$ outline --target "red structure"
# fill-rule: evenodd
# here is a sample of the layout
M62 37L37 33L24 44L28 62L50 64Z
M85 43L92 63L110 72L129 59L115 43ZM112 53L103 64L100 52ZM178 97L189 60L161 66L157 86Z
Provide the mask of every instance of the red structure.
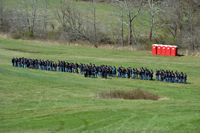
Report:
M172 46L171 49L171 56L177 56L178 54L178 46Z
M171 55L171 46L169 45L167 45L166 50L166 55L169 56Z
M157 55L162 55L162 45L158 45L157 48Z
M153 44L152 47L152 54L154 55L158 54L156 55L161 55L174 56L178 56L178 46L165 45L159 44Z
M162 55L166 55L166 45L162 45Z
M153 44L152 47L152 54L155 55L157 54L157 44Z

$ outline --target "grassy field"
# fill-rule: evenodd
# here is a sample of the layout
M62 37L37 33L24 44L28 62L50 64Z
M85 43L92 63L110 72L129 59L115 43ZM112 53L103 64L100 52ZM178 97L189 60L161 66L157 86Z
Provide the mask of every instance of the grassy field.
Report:
M35 132L117 132L200 132L200 79L199 75L200 57L185 56L177 57L156 56L149 53L141 52L110 50L55 44L0 38L0 128L0 132L21 132L19 133ZM11 59L16 56L21 57L43 59L49 59L54 61L63 60L71 62L94 63L99 65L103 64L128 67L146 67L150 69L166 69L182 71L187 73L188 77L188 84L176 84L151 81L142 81L130 79L112 78L106 79L98 79L84 78L83 75L66 73L17 68L11 66ZM138 88L146 90L158 95L162 98L168 98L171 100L161 100L157 101L143 100L104 99L95 99L96 94L103 92L120 89L129 90ZM18 49L26 51L34 51L39 53L21 52L8 49Z

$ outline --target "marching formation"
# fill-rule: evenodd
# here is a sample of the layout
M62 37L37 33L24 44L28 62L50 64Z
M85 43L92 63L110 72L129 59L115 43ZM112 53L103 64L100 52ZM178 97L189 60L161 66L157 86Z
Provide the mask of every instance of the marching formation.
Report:
M41 60L35 59L28 59L23 57L21 58L14 58L13 56L12 62L12 66L23 68L37 69L41 70L54 71L64 72L82 74L86 77L97 78L107 78L107 76L112 77L126 78L144 80L149 80L147 81L153 80L153 76L154 74L153 70L150 70L146 68L141 67L139 70L137 68L133 68L129 67L129 68L122 67L122 66L117 69L115 66L100 65L100 66L93 64L85 64L79 63L81 64L75 63L70 63L63 61L58 61L58 63L52 61L46 60L46 61L39 59ZM176 71L175 74L173 71L167 70L158 70L156 69L155 73L156 81L170 82L173 83L182 83L186 84L187 76L185 72L183 75L183 72L180 73Z

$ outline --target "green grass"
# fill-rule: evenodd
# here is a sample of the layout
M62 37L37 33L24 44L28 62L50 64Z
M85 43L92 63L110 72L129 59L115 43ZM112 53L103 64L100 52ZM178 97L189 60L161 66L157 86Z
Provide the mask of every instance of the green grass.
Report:
M175 57L157 56L150 53L100 49L84 47L53 44L20 40L4 39L0 37L0 129L1 132L54 132L140 132L200 132L200 79L199 74L200 58L189 56ZM129 79L114 78L104 79L98 79L84 78L83 75L57 72L52 72L36 70L17 68L11 66L11 59L16 56L30 58L58 60L63 60L71 62L94 63L99 65L103 64L128 67L146 67L150 69L166 69L182 71L187 73L188 77L188 84L177 84L158 82L152 81L152 82ZM131 90L138 88L149 91L163 98L166 97L171 99L169 100L156 101L144 100L101 99L96 99L95 95L99 93L122 89L125 90ZM8 50L9 49L19 49L27 51L37 51L40 53L32 53Z

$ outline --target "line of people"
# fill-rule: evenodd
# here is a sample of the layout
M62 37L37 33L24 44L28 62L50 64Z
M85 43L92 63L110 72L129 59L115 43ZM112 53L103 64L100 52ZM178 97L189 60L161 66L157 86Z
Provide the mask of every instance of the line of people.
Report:
M153 80L154 71L142 67L138 71L137 68L130 68L132 67L126 68L122 67L122 66L117 69L115 66L100 65L100 66L91 63L88 65L87 63L86 65L81 63L80 64L76 63L70 63L63 61L58 61L58 63L52 61L46 60L46 61L39 59L41 60L33 59L27 59L23 57L21 58L14 58L13 56L12 62L12 66L14 66L24 68L29 68L42 70L55 71L57 70L61 72L78 73L82 74L86 77L97 78L107 78L107 76L112 77L129 78L134 79L145 80L149 80L147 81ZM162 70L157 70L156 68L155 75L156 77L156 81L170 82L173 83L184 83L186 84L187 77L186 72L184 75L181 71L180 75L177 71L174 74L173 71L167 70L166 71Z

